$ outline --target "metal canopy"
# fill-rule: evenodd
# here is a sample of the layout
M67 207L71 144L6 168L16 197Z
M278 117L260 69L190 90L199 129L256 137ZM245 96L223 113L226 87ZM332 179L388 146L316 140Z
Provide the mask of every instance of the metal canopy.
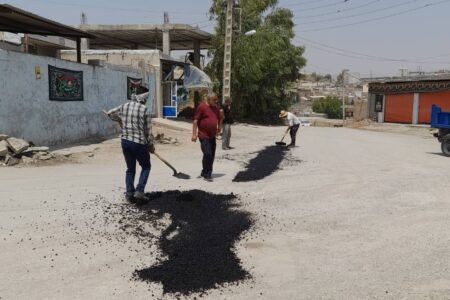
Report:
M189 50L194 48L194 42L199 43L201 49L206 49L209 47L212 37L210 33L204 31L186 24L162 24L158 25L144 24L138 25L83 25L79 28L96 36L96 40L90 40L89 49L162 49L163 45L163 31L170 31L170 46L171 50Z
M0 31L5 31L13 33L21 33L43 35L58 36L76 40L80 38L95 38L95 36L77 29L39 16L12 6L5 4L0 4Z

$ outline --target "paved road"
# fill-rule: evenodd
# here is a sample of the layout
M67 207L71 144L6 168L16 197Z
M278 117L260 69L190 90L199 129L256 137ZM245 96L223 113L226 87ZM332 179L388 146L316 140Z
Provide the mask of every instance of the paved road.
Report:
M255 216L256 223L253 231L236 245L236 252L241 259L243 267L253 275L253 279L237 286L210 291L205 299L450 299L450 182L447 178L450 170L450 158L441 157L439 144L433 139L419 136L336 128L302 128L300 132L300 146L291 151L294 158L302 160L300 164L284 164L281 170L258 182L232 183L233 177L255 153L281 137L282 129L278 127L239 126L234 128L232 143L237 149L227 152L219 151L215 167L216 177L212 184L196 178L199 172L200 156L199 144L189 143L189 132L165 132L180 139L181 146L161 145L157 150L184 172L194 176L190 181L181 181L173 177L163 164L154 159L149 190L200 189L217 193L236 193L240 195L243 208ZM121 203L123 164L118 139L100 144L95 156L78 163L35 168L0 168L0 299L143 299L172 298L161 294L161 286L130 280L131 273L137 267L154 263L157 249L148 249L131 238L122 243L114 238L118 226L104 221L108 213L108 203Z

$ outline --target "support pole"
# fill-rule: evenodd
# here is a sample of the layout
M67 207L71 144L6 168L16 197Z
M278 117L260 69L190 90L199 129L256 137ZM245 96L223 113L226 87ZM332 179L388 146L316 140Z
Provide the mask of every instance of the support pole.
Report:
M77 62L80 63L81 63L81 38L77 38L76 40L76 44L77 58Z
M224 46L224 55L223 78L223 83L222 102L224 102L224 99L231 96L231 79L232 45L232 36L233 14L233 0L227 0L226 23L226 28Z
M200 55L200 41L196 40L195 42L194 40L194 66L201 68Z

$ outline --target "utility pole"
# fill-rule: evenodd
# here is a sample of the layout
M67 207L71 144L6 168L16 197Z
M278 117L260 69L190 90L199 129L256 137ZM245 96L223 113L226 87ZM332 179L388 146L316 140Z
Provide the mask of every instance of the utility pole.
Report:
M231 96L231 73L232 51L232 36L233 28L232 30L233 24L233 10L234 0L227 0L226 21L226 28L224 46L224 55L223 78L223 82L222 101L223 103L225 98Z
M344 123L345 121L345 80L346 70L343 70L342 73L342 111L343 117L342 115L343 121Z

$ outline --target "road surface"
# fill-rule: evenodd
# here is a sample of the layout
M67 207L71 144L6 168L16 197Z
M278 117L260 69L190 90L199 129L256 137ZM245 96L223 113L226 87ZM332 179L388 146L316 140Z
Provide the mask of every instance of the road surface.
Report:
M278 171L260 181L250 182L231 182L234 177L256 153L282 137L282 127L239 126L233 127L232 145L237 148L228 152L218 149L212 184L199 179L201 154L199 144L190 143L190 132L166 130L165 134L179 139L180 145L157 145L157 151L183 172L192 175L192 180L184 181L171 176L171 171L153 156L148 191L183 190L200 189L208 192L239 195L240 209L253 214L255 223L251 231L236 243L234 251L253 278L241 283L207 291L203 299L450 299L450 293L450 159L440 155L440 147L436 140L430 137L340 128L302 128L299 132L299 147L292 149L290 158L301 162L284 162ZM162 294L162 285L134 280L131 275L136 268L156 263L159 251L157 245L140 244L132 237L120 241L116 234L119 230L108 210L108 204L122 205L124 165L118 138L100 143L94 157L83 158L79 162L40 167L0 168L0 299L173 299L173 294ZM171 223L168 214L165 225Z

